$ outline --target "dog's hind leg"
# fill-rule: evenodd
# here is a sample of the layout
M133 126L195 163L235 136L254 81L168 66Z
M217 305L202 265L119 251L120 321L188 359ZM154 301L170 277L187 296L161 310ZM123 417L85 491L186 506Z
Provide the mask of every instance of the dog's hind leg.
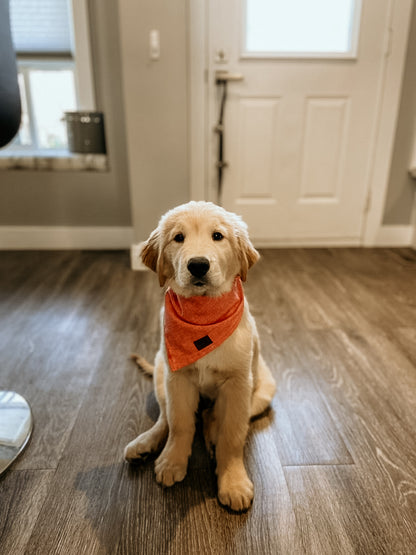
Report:
M210 457L213 458L215 454L215 447L217 442L218 434L218 421L215 414L215 405L211 407L203 410L202 414L203 428L203 434L207 451Z
M158 419L151 429L141 434L127 445L124 451L124 458L129 462L145 460L150 454L156 454L161 451L166 441L168 434L168 425L166 413L166 396L164 387L163 366L163 357L158 353L155 363L154 382L156 395L160 409L160 413Z
M150 455L158 453L162 448L166 440L168 432L168 428L166 419L161 413L157 421L151 429L141 434L127 445L124 451L124 457L127 462L137 462L146 460Z

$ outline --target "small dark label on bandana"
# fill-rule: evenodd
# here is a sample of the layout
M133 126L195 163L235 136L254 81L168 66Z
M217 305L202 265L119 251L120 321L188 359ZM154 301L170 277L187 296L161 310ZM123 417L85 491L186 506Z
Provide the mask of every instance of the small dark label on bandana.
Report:
M198 351L199 351L205 348L211 344L214 343L208 335L205 336L195 341L194 340L194 344Z

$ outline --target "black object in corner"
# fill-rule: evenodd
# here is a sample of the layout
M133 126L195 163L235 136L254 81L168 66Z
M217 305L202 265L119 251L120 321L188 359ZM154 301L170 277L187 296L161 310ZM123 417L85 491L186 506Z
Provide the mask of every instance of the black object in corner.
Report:
M21 115L21 107L19 90L17 76L17 71L16 58L12 41L10 25L9 4L8 0L1 0L0 3L0 148L9 143L17 133L20 125Z

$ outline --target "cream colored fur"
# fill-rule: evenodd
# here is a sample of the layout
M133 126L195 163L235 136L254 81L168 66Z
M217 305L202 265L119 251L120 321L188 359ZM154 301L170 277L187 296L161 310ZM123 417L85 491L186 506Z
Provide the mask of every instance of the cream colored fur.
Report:
M259 340L255 322L245 301L244 313L238 328L222 345L193 364L175 372L171 371L168 365L162 332L160 348L156 356L154 370L155 393L160 407L159 418L153 427L128 444L125 450L125 458L129 461L136 460L163 449L155 463L156 480L162 485L171 486L185 477L195 429L195 418L200 394L215 400L213 408L204 412L204 436L209 449L215 449L219 502L235 511L248 510L253 500L253 485L247 474L243 460L243 454L250 418L259 415L267 409L275 391L275 382L259 351ZM237 274L245 281L248 269L258 260L259 255L250 242L246 226L238 216L210 203L191 202L170 211L162 217L158 227L150 236L144 247L142 257L145 264L158 273L161 286L170 287L178 294L185 296L201 295L218 296L230 290ZM200 284L187 269L188 261L194 257L205 257L211 266ZM139 357L135 357L148 373L152 367ZM213 233L221 233L223 239L214 240ZM161 314L163 330L163 308Z

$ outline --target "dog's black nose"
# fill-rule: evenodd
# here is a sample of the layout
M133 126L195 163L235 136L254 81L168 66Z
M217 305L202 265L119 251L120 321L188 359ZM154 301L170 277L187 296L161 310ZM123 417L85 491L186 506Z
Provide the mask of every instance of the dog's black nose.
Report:
M209 260L204 257L196 257L190 259L188 263L187 267L190 273L194 276L200 278L204 276L208 272L210 265Z

